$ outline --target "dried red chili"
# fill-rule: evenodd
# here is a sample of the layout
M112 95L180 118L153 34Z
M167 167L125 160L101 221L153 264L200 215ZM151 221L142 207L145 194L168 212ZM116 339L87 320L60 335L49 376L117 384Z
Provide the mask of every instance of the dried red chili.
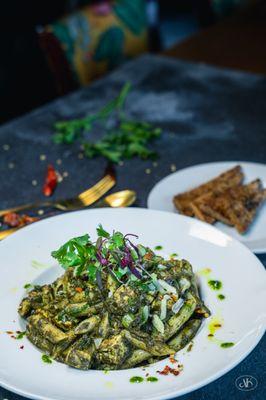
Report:
M25 225L36 221L40 218L35 217L31 217L25 214L21 215L20 215L16 213L8 213L4 215L3 220L4 224L5 224L11 227L16 227Z
M170 368L167 364L162 371L158 371L156 372L162 375L168 375L170 372Z
M172 356L170 356L169 359L169 361L173 364L177 363L177 360Z
M51 196L53 193L57 185L57 175L55 170L53 166L52 165L48 165L47 172L44 185L43 188L43 194L46 196Z
M177 368L172 368L167 365L166 365L162 371L158 371L156 372L162 375L166 375L173 374L174 376L178 376L180 374L180 370L176 369Z
M11 227L16 227L18 226L20 222L20 218L19 214L12 212L8 213L3 216L3 223L6 224Z

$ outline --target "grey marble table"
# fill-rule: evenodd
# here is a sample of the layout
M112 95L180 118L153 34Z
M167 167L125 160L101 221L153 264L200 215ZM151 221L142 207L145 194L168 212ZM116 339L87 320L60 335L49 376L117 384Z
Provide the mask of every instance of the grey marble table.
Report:
M79 146L53 145L51 141L53 123L61 119L82 116L97 110L108 100L117 94L124 82L131 81L134 87L127 100L127 108L129 115L162 126L163 136L153 145L160 155L157 167L150 161L131 160L117 167L117 183L115 190L130 188L138 192L138 206L145 207L148 193L156 182L170 173L174 165L178 169L200 163L227 160L242 160L266 163L266 77L220 69L200 64L193 64L166 58L147 55L126 64L118 70L88 87L53 102L5 125L0 128L0 171L1 175L0 196L0 208L12 206L22 203L42 199L41 188L47 163L53 163L62 174L67 175L54 194L54 198L58 198L72 196L93 184L103 173L105 163L101 158L93 160L79 159ZM261 400L265 398L265 376L266 364L265 360L266 336L246 359L226 375L203 388L179 398L183 400L223 400L234 399ZM235 380L241 375L250 375L256 378L258 382L257 388L249 392L243 392L236 387ZM18 400L23 398L0 388L0 399ZM261 260L266 266L266 255L260 255ZM102 133L94 131L92 138ZM46 156L46 160L40 160L41 155Z

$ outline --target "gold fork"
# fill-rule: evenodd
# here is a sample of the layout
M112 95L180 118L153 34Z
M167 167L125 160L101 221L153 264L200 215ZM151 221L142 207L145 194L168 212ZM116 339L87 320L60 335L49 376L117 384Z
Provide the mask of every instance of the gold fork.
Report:
M64 211L70 211L74 210L91 205L95 202L100 198L114 186L116 182L114 172L111 168L106 169L106 174L100 181L90 188L79 194L77 197L64 200L50 201L30 203L12 208L6 209L0 211L0 217L7 213L12 212L16 212L28 209L36 208L41 207L50 207L58 209Z
M111 208L127 207L131 205L135 202L136 198L136 192L131 190L124 190L119 192L113 193L96 202L92 207L92 208L113 207ZM17 227L0 231L0 240L3 240L5 238L18 230L23 228L22 225L21 227Z

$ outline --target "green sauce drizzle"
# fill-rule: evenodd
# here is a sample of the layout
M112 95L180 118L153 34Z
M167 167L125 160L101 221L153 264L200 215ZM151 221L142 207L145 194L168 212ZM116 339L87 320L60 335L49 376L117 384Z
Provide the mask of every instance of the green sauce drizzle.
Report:
M208 284L213 290L220 290L222 287L222 282L217 280L210 280L209 279Z
M220 347L225 348L229 348L235 345L234 344L233 342L223 342L225 343L221 343Z
M42 356L42 361L46 363L51 364L52 362L52 360L48 355L44 354Z
M141 377L139 376L133 376L135 377L130 378L130 383L141 383L145 380Z
M147 378L147 381L150 382L157 382L158 380L158 378L156 377L151 376Z
M162 250L163 248L163 246L159 245L157 245L157 247L156 245L154 249L157 250Z
M220 294L216 297L220 300L224 300L225 298L226 297L222 294Z
M24 285L24 289L28 289L32 287L33 286L29 283L27 283Z

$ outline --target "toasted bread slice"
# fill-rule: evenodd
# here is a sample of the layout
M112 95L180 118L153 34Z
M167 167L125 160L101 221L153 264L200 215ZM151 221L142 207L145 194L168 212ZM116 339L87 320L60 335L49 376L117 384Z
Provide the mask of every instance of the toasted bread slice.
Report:
M219 195L212 194L212 195L204 198L199 202L197 204L201 211L218 220L231 226L235 226L240 233L244 233L256 215L256 210L263 200L265 195L262 189L261 181L258 179L246 185L242 185L231 188Z
M198 219L202 221L207 223L214 224L216 220L211 216L200 209L196 203L191 202L190 205L191 208L194 216Z
M228 212L230 220L233 222L238 232L242 234L246 232L254 220L256 215L259 208L266 199L266 189L260 190L255 193L245 200L239 201L235 201L232 206L232 207Z
M180 194L175 196L173 200L175 206L180 213L191 216L194 216L194 211L190 204L196 199L210 192L221 193L231 187L241 184L243 178L243 174L241 166L237 165L237 166L223 173L217 177L211 180L206 183L201 185L196 188L186 192Z

